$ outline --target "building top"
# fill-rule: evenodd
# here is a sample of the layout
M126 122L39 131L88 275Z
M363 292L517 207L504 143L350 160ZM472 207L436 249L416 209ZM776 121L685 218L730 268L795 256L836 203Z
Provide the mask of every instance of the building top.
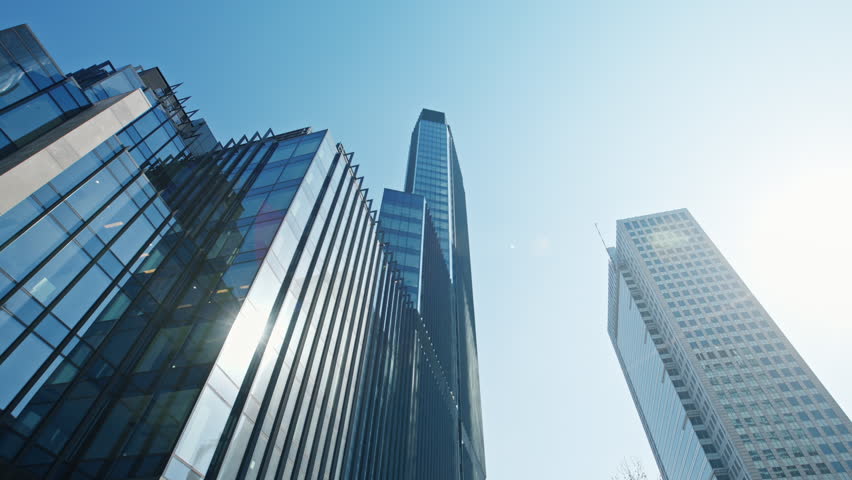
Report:
M442 112L427 109L423 108L420 114L419 120L426 120L434 122L446 124L446 115Z
M677 215L682 217L682 213L690 217L691 217L689 210L685 208L671 210L644 215L631 217L617 220L617 224L627 223L628 222L646 220L649 218L656 218L661 217L667 215Z

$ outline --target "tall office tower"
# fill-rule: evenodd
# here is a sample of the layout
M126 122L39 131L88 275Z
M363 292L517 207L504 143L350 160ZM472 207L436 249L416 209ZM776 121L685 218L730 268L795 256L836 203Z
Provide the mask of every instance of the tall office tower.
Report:
M381 240L388 243L387 253L401 291L406 292L407 317L377 324L364 365L364 382L353 428L352 448L344 478L368 480L373 478L442 479L459 479L461 474L461 451L459 447L459 414L456 383L453 378L454 320L452 305L452 286L437 234L421 196L385 189L379 223ZM410 293L411 271L399 267L417 265L416 279L420 303ZM418 251L416 258L412 258L412 251Z
M440 242L441 250L449 268L452 269L451 244L453 223L452 194L452 164L457 161L452 135L444 113L423 108L414 128L410 144L404 191L424 196L428 202L433 220Z
M447 345L445 362L453 396L459 410L458 443L460 450L461 478L485 478L484 448L479 388L478 361L465 195L463 180L453 137L444 113L423 109L414 127L410 146L405 185L405 191L425 198L427 212L438 238L440 248L450 275L452 313L444 327ZM404 272L413 269L417 262L410 258L405 264ZM385 223L385 211L383 206L381 221ZM389 238L389 244L394 248L394 238Z
M745 480L803 477L826 479L852 479L852 423L687 210L678 210L617 221L617 246L610 249L608 330L660 470L666 480L694 479Z
M113 68L109 61L64 77L26 25L0 31L0 191L0 415L0 479L162 478L168 480L199 480L203 478L454 478L460 473L457 386L448 380L453 288L428 211L422 217L419 309L403 281L401 251L387 250L351 155L325 131L298 130L278 135L270 131L221 145L200 134L158 69Z

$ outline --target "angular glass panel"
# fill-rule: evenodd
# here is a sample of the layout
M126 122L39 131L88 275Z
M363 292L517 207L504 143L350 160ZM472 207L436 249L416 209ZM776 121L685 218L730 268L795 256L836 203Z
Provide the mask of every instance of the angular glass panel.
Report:
M50 344L54 346L58 346L69 332L69 329L57 320L55 316L49 314L40 321L35 330L40 336Z
M48 72L45 71L33 55L27 49L16 32L21 29L9 29L0 32L0 40L13 56L15 61L22 66L27 73L39 88L45 88L53 83Z
M66 84L68 90L77 103L81 106L86 106L90 104L89 100L83 93L75 82L71 81Z
M269 163L272 163L289 159L292 155L298 145L298 141L290 141L292 142L278 144L277 148L273 153L269 160Z
M315 136L317 137L303 139L295 151L293 156L298 156L312 153L316 152L324 136Z
M60 194L64 194L70 191L78 185L85 178L102 165L102 161L94 152L90 152L81 158L49 182Z
M284 181L299 179L303 177L311 164L311 159L305 159L307 160L295 161L289 164L284 172L278 180L278 182L286 182Z
M77 104L64 87L63 85L60 85L50 90L50 94L63 111L67 112L75 110L79 107Z
M222 464L221 478L235 478L247 446L248 440L255 423L248 419L245 415L241 415L237 425L235 433Z
M96 264L84 275L53 309L53 313L59 317L65 324L73 328L92 305L97 298L106 290L110 283L110 279Z
M19 280L31 270L50 253L67 237L67 233L52 218L44 217L0 253L0 266L15 279Z
M44 94L32 99L22 105L0 115L0 129L14 142L20 146L26 144L43 131L54 126L61 121L62 111L48 95Z
M24 326L4 310L0 309L0 354L2 354L6 349L20 334L24 330Z
M260 214L271 212L271 211L284 210L289 206L297 190L297 187L289 187L276 190L270 193L259 213Z
M119 185L115 178L108 171L101 171L82 186L72 195L69 197L68 202L78 213L82 218L87 219L110 198L118 191Z
M91 226L99 237L105 242L109 242L122 228L138 210L135 204L126 193L122 193L96 218L92 222Z
M32 34L28 28L21 28L16 30L24 44L35 59L39 61L44 69L55 82L64 79L63 75L59 72L58 68L48 56L44 50Z
M198 399L194 410L175 451L178 456L197 470L204 472L209 465L229 414L230 409L225 402L208 388L204 388Z
M36 92L37 89L30 79L25 75L23 70L16 65L11 64L4 53L0 51L0 108L6 107Z
M280 175L284 167L275 167L277 168L266 169L257 177L252 185L252 189L256 189L274 184Z
M135 90L136 88L131 82L127 76L131 74L126 70L122 70L122 71L112 76L105 80L100 84L108 96L114 96Z
M55 218L66 231L74 231L82 222L78 215L65 203L60 203L51 211L51 215Z
M273 238L281 223L280 221L272 221L263 223L252 225L245 237L243 244L240 251L243 252L267 249L271 243Z
M31 196L18 204L0 217L0 242L4 242L28 223L38 216L43 209Z
M0 384L0 408L7 408L9 403L14 397L33 376L50 354L52 350L47 344L31 333L15 349L0 366L0 376L3 380Z
M138 252L149 240L155 231L153 227L144 215L140 215L114 243L111 249L122 263L127 264L136 257Z
M86 265L91 259L74 241L67 245L36 274L27 282L26 287L34 297L46 305L55 298Z

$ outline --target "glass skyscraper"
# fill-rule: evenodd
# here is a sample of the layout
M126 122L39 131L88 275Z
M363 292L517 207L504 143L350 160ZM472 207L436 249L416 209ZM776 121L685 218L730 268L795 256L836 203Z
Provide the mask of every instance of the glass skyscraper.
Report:
M405 187L406 192L422 195L428 201L433 220L440 242L442 252L447 263L452 269L451 244L453 223L452 218L452 174L451 161L455 156L455 148L451 132L444 113L431 110L423 109L414 128L410 145Z
M116 68L108 61L64 76L26 25L0 31L0 190L0 427L0 478L31 479L162 478L168 480L330 478L482 478L481 455L474 464L462 443L482 440L478 411L478 395L460 386L459 366L476 339L460 344L457 311L472 311L472 301L456 302L461 287L452 282L437 231L423 197L402 192L383 206L382 215L401 222L381 228L352 157L328 132L306 128L281 134L269 131L218 144L203 120L193 118L158 69ZM417 264L416 276L403 267Z
M460 479L485 479L484 447L479 390L478 362L465 196L463 181L453 136L444 113L423 108L412 132L404 192L385 190L380 220L390 250L394 252L409 290L420 293L416 304L425 318L441 318L431 330L435 336L432 342L448 383L452 410L456 410L454 432L458 454ZM442 257L448 276L448 291L424 293L430 277L434 283L437 257ZM428 247L433 231L440 255L430 255ZM443 476L439 478L458 478Z
M852 423L687 210L677 210L617 221L617 246L610 249L608 331L663 478L674 480L685 479L749 480L804 477L835 479L852 479Z

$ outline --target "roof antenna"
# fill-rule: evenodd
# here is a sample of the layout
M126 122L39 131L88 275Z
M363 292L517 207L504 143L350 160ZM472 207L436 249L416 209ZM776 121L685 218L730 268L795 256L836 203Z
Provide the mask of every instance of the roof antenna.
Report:
M609 248L606 243L601 233L597 222L594 222L594 226L600 239L605 250L611 261L615 262L615 260L610 253Z

